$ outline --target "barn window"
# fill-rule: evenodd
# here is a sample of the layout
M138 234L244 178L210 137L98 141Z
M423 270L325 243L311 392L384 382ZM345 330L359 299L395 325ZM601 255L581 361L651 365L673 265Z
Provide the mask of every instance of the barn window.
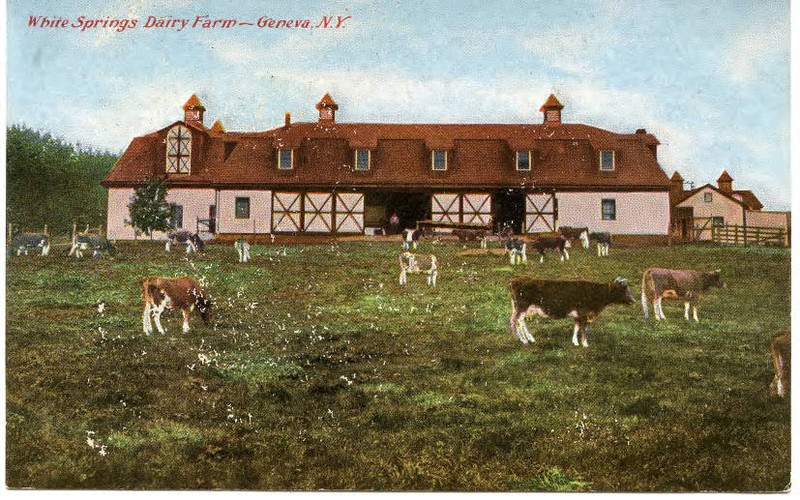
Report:
M175 204L172 211L172 223L174 228L178 229L183 228L183 206Z
M293 149L280 149L278 152L278 169L283 170L291 170L293 167Z
M432 170L439 171L443 171L447 170L447 150L432 150Z
M602 220L616 220L616 203L615 199L602 199L601 204Z
M167 137L167 146L166 173L172 173L189 174L191 170L191 135L187 127L178 125L169 130Z
M615 171L615 152L612 150L601 150L600 153L600 171Z
M355 151L355 170L362 171L366 171L370 169L371 157L371 151L364 149L360 149Z
M250 197L235 197L235 219L250 219Z
M530 171L532 162L532 151L517 151L516 156L516 170L521 171Z
M713 200L713 196L711 192L708 192L704 193L704 202L707 203L711 203Z

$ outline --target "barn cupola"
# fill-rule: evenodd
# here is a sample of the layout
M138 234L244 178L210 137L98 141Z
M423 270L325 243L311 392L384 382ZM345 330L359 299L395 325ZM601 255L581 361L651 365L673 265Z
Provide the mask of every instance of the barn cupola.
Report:
M221 133L225 133L225 129L220 120L216 120L210 129L211 132Z
M335 113L338 109L338 105L333 100L327 92L316 105L316 109L319 110L319 122L324 122L335 123Z
M543 123L548 124L561 124L561 111L564 107L558 100L554 94L550 94L545 103L541 106L540 110L543 114Z
M203 125L203 115L206 109L194 93L183 106L184 114L184 121L188 124L196 125L202 127Z
M726 170L723 171L719 178L717 179L718 189L723 192L728 193L732 193L732 184L733 180L732 177L728 174Z

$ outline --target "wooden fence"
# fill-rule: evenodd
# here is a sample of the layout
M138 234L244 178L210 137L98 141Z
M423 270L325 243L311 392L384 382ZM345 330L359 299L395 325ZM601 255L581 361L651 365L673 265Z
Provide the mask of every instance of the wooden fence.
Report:
M720 225L716 224L711 226L712 240L716 243L734 245L753 245L776 246L789 246L790 242L789 231L783 228L775 227L758 227L734 225Z

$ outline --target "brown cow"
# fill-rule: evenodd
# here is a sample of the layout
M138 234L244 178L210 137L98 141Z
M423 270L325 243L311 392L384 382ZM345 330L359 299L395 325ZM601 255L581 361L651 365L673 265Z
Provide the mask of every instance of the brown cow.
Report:
M772 382L770 385L770 390L771 394L783 397L790 395L791 381L791 343L790 334L786 333L777 337L772 341L770 351L775 374Z
M641 298L645 320L648 319L648 302L652 301L656 320L661 320L665 319L661 303L664 298L675 298L683 300L685 305L685 319L689 321L689 308L692 307L694 320L698 322L697 305L706 291L713 286L723 288L727 286L720 280L720 271L704 272L689 270L679 270L651 268L644 271L642 281L642 294Z
M634 300L626 280L619 278L610 283L599 283L584 281L541 280L523 276L513 277L509 285L512 301L512 312L510 322L512 332L526 345L534 340L524 321L526 315L533 312L545 318L561 318L570 317L574 319L573 344L578 346L578 331L582 333L582 346L588 348L588 324L594 321L605 307L611 304L632 304Z
M143 280L142 287L145 305L143 315L143 329L145 334L152 335L151 317L162 336L165 332L161 324L160 317L165 309L180 309L183 314L183 332L187 333L189 329L188 319L192 310L196 308L204 322L208 322L212 302L206 299L198 282L190 277L174 278L148 277Z

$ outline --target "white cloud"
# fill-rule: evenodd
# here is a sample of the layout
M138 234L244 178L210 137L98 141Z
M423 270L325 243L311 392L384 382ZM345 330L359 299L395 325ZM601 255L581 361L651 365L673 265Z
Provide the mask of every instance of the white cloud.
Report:
M776 56L787 55L786 60L788 66L789 40L789 24L775 24L759 24L752 26L746 31L738 35L728 49L726 58L724 62L729 77L735 82L745 84L757 82L763 74L763 69L766 62L773 60Z
M574 74L591 73L595 64L594 60L603 53L613 49L622 39L619 34L609 29L598 29L598 24L581 24L552 30L522 38L520 42L522 47L532 53L551 66Z

